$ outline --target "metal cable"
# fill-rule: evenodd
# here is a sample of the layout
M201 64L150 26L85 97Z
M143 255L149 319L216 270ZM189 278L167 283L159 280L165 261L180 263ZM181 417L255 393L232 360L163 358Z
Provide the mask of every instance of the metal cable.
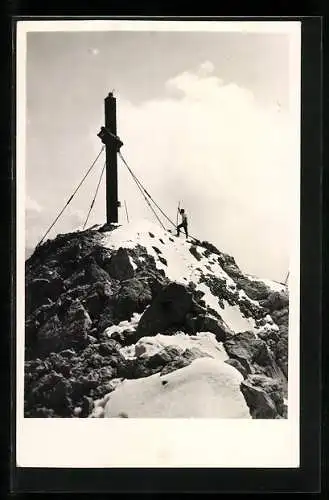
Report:
M50 231L56 223L65 210L72 200L78 190L79 189L86 178L91 171L103 151L105 147L103 145L99 153L82 179L77 187L64 206L55 219L41 239L37 245L37 247L41 244Z
M119 155L123 162L126 166L131 174L144 192L150 199L162 214L176 229L176 226L163 211L159 206L148 192L141 182L136 176L131 169L123 157L121 152L119 152Z
M84 224L83 229L85 229L85 227L88 221L97 196L101 181L105 170L106 164L106 162L105 161L99 178L94 197L90 206L89 211Z

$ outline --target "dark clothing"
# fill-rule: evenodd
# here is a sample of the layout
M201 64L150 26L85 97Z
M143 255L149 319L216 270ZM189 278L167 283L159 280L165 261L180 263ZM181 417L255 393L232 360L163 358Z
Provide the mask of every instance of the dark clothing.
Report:
M183 222L177 226L177 235L179 238L180 229L183 228L185 232L186 236L187 239L188 237L188 227L187 220L183 220Z

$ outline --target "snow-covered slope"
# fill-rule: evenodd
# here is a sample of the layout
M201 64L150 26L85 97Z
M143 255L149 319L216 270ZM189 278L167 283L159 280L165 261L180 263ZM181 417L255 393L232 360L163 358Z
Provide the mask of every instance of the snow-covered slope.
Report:
M284 285L243 274L232 257L220 251L210 243L179 237L146 220L120 226L98 226L86 231L59 236L38 248L26 263L27 288L25 406L26 416L121 417L153 417L284 418L287 380L288 292Z
M256 323L253 317L247 317L241 310L238 304L238 299L248 303L254 308L260 308L259 302L250 298L244 291L238 288L236 283L225 271L218 261L218 255L211 253L207 249L182 235L178 238L147 220L127 224L113 231L105 233L102 243L104 247L117 250L121 247L128 249L134 249L138 244L146 249L148 254L154 258L157 269L162 270L170 280L187 285L190 281L196 285L196 290L203 292L206 304L216 311L232 331L236 333L241 331L252 330L256 335L259 330L269 329L278 330L277 326L269 315L265 317L262 325ZM219 297L212 293L210 286L204 281L208 276L222 279L229 294L236 304L231 305L225 300L218 301ZM272 291L283 291L285 287L270 280L263 281ZM134 256L133 262L135 266L143 263L143 257ZM191 245L194 250L194 254L191 253ZM254 277L251 281L257 281Z

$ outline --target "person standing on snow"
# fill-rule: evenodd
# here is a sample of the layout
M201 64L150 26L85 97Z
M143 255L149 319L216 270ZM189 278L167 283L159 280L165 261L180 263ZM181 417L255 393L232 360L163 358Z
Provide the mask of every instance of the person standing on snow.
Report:
M180 209L180 213L182 217L182 222L177 227L177 235L179 238L180 229L182 228L185 230L186 238L188 238L188 225L187 216L184 209Z

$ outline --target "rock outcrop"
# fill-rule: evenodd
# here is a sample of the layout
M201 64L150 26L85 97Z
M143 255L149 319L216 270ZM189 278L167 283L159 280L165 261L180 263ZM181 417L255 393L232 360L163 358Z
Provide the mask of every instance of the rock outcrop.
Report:
M180 393L179 379L193 394L192 381L195 386L195 399L205 402L206 395L198 392L201 388L219 400L209 405L209 416L191 405L191 415L237 418L286 418L287 414L283 399L286 395L288 371L288 334L289 296L284 286L264 282L244 275L233 258L221 252L210 243L179 239L151 225L131 232L131 227L106 226L96 229L62 235L38 247L26 262L25 382L25 417L71 417L106 416L105 407L112 393L121 394L121 386L125 381L136 382L143 398L144 385L159 393L160 399L173 390L173 399ZM107 411L107 416L129 416L135 412L129 405L129 413L123 408L119 415ZM224 410L218 402L232 399L232 410ZM218 381L223 394L218 396L218 388L213 391L212 378ZM175 406L175 413L184 414L190 410ZM151 404L145 391L145 401L140 400L138 404ZM144 411L136 409L136 414L144 415ZM197 383L199 372L203 383ZM163 416L171 416L165 408ZM186 378L191 373L191 383Z

